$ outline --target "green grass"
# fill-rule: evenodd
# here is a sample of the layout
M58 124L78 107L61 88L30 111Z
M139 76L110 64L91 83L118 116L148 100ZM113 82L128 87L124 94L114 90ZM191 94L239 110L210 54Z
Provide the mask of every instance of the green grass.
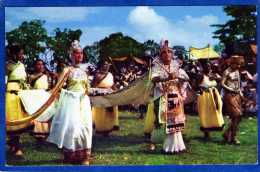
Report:
M199 128L199 120L197 116L188 116L186 128L184 132L184 140L187 148L187 152L176 155L167 155L161 154L162 144L164 136L164 129L162 128L155 132L154 140L158 142L156 152L151 152L147 151L147 146L143 140L143 126L144 120L137 119L136 115L126 112L121 112L120 117L120 131L111 133L109 137L104 137L100 135L95 135L93 138L93 148L94 158L92 162L93 165L146 165L183 164L246 164L251 163L255 164L257 161L257 118L253 117L248 118L244 117L240 125L240 129L239 138L242 144L238 146L226 144L222 143L222 132L215 132L211 133L212 138L209 142L202 139L203 135ZM41 144L37 144L34 138L28 134L22 134L22 142L25 158L22 160L18 160L11 156L7 152L6 156L8 165L62 165L62 152L54 145L47 143ZM228 119L225 119L227 124Z

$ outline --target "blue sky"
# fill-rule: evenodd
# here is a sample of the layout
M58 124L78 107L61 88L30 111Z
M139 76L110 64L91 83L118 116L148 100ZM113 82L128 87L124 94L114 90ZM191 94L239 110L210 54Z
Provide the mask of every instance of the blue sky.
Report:
M152 39L158 42L163 38L169 40L171 45L183 45L188 48L190 46L203 47L209 43L212 45L218 43L218 40L212 38L212 33L215 29L209 26L212 24L218 24L225 23L229 18L223 11L223 6L149 6L127 7L120 6L118 7L6 7L5 12L6 17L5 24L5 28L7 32L19 26L21 22L36 19L46 20L46 22L44 26L52 36L54 29L58 27L62 29L66 28L75 29L81 29L83 33L80 41L82 46L90 45L94 42L102 39L112 33L117 32L123 32L123 34L128 35L141 42Z

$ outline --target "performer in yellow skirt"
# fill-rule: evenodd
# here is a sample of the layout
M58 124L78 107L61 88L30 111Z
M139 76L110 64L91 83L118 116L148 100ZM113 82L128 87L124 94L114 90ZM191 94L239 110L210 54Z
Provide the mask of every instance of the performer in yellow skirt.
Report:
M215 80L210 80L209 76L208 75L210 71L209 65L205 64L203 68L203 74L201 77L201 81L199 86L200 90L200 94L198 97L197 106L198 104L198 109L200 120L201 125L200 129L204 132L204 138L209 140L210 136L209 131L218 131L223 129L224 125L224 121L222 113L222 102L221 97L216 87L218 85L217 84Z
M119 128L118 111L118 109L117 105L113 107L106 107L108 108L100 107L93 107L92 110L93 116L93 120L95 127L95 129L97 133L101 133L105 135L108 135L111 131L120 129ZM114 84L114 80L113 76L109 71L110 65L108 62L104 62L101 66L99 70L97 72L94 78L92 86L97 88L101 88L112 89L112 88Z
M24 64L22 62L24 58L24 50L20 47L17 45L15 45L10 48L10 52L11 58L6 67L7 67L7 72L8 78L6 94L6 121L18 120L23 118L27 116L22 107L20 99L18 95L19 91L28 87L25 82L26 82L27 73L26 75L26 73ZM8 142L10 147L10 152L17 156L22 157L23 153L20 147L20 131L18 130L15 132L8 132L9 140ZM17 126L7 126L15 128Z
M47 90L49 89L48 76L46 73L46 69L43 60L39 59L37 59L34 65L35 73L29 76L29 82L31 85L33 89L40 89ZM33 121L34 125L33 134L35 138L39 141L43 140L41 139L46 139L49 133L50 124L49 120L48 122L40 122L36 119Z

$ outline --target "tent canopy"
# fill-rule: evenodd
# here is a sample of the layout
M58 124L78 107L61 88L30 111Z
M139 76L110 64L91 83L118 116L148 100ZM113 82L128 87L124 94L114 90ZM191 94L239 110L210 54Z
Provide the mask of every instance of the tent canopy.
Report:
M145 60L144 60L140 58L132 56L134 57L131 58L126 56L124 57L115 57L111 58L110 56L111 61L120 62L126 61L126 60L130 59L135 61L136 63L145 65L146 64Z
M209 46L203 47L205 48L200 48L190 47L189 51L190 55L190 59L192 60L205 59L215 59L220 57L220 56L216 51L215 52L213 48L208 45Z
M124 61L128 59L128 57L124 56L126 57L112 57L114 58L109 57L113 60L111 61Z

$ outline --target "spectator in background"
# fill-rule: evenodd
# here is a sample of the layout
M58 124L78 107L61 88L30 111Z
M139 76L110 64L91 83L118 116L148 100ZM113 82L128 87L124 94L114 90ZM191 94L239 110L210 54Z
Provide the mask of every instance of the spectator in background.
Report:
M244 102L243 100L244 111L250 113L256 113L257 111L258 106L257 105L257 93L256 86L252 80L250 80L249 82L248 80L246 87L244 89L243 94L245 98Z

